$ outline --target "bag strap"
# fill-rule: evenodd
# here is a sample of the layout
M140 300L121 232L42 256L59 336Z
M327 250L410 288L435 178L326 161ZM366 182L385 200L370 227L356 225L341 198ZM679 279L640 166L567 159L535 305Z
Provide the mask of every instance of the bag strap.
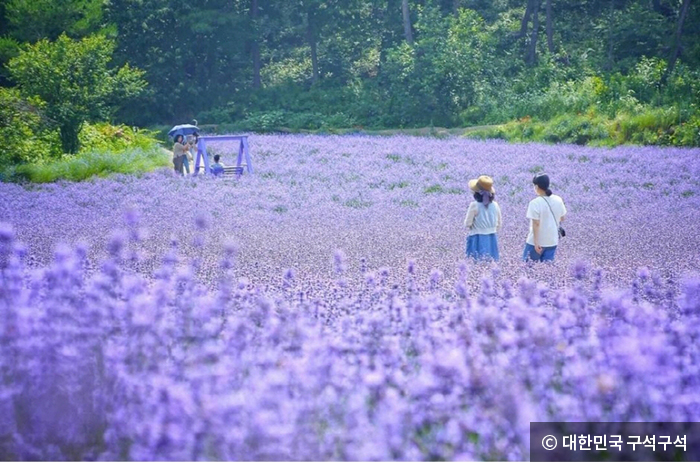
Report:
M549 203L544 197L545 196L539 196L546 202L555 221L555 223L558 227L559 225L559 223L556 218L555 214L554 214L550 204Z

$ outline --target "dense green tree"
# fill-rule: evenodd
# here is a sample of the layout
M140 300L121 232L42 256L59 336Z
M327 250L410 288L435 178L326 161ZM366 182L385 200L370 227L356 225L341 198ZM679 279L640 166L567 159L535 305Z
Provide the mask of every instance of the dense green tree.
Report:
M8 0L0 3L0 85L7 86L12 84L5 67L11 58L18 55L21 43L33 43L42 39L54 40L64 33L73 38L80 38L100 30L104 25L102 14L102 0L65 0L61 1L51 0Z
M670 74L672 74L679 56L680 56L682 48L682 35L683 29L688 13L690 4L690 0L683 0L681 8L679 12L676 30L672 47L672 51L667 70L664 75L663 80L665 82Z
M11 36L19 41L32 43L42 39L54 40L64 33L73 38L83 37L96 31L103 25L102 10L102 0L7 0L5 7L5 16Z
M58 127L64 152L75 153L80 149L78 135L84 122L106 120L117 108L142 91L146 84L142 78L143 72L133 68L127 64L119 68L109 68L115 43L100 35L91 36L80 40L73 40L62 34L54 43L44 39L35 44L26 46L17 57L10 60L9 69L21 92L27 98L37 98L45 103L45 113Z
M118 35L117 46L117 59L122 63L128 62L144 70L151 89L140 102L120 114L130 122L145 124L154 121L178 123L187 122L199 112L235 98L236 94L245 92L251 87L252 73L248 47L253 28L248 16L250 1L210 0L195 2L180 0L111 0L106 4L105 18L116 25Z
M386 96L389 106L389 113L394 114L393 123L400 126L421 125L454 125L461 110L467 109L477 101L477 84L486 77L484 70L488 61L487 38L486 29L482 19L472 10L460 10L459 16L444 17L438 8L429 6L421 8L415 26L417 31L415 44L412 48L407 42L392 50L387 67Z
M115 113L118 120L139 125L188 122L194 117L205 123L265 119L265 125L320 126L331 120L370 126L399 126L496 122L517 114L527 115L536 100L553 88L592 77L605 81L634 80L641 67L661 68L671 88L675 77L692 80L700 64L700 8L695 0L395 0L179 0L8 0L0 3L0 65L17 54L20 44L55 38L63 32L75 39L105 28L105 34L115 40L115 65L129 64L143 70L149 85L136 101ZM0 85L11 85L5 68L0 71ZM658 91L658 101L673 101L671 93ZM512 102L504 109L504 99Z
M45 130L47 123L41 112L42 101L32 99L28 100L22 97L16 88L0 88L0 128L3 134L3 144L12 148L0 150L0 165L4 166L41 161L56 153L55 134Z

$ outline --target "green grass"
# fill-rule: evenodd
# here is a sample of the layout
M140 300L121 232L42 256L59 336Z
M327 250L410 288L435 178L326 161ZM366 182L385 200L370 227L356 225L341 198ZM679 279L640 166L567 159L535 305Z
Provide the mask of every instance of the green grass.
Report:
M465 132L463 136L478 139L502 139L512 142L527 142L562 143L597 146L636 145L685 146L700 146L700 116L696 115L686 120L682 120L678 111L673 108L647 108L638 113L620 112L613 118L591 111L584 114L566 114L557 116L547 120L537 120L528 117L504 124L485 127ZM588 162L588 158L580 158L579 162Z
M362 199L358 198L354 198L344 202L344 205L347 207L358 209L366 208L371 207L373 203L369 201L363 201Z
M416 208L420 205L416 202L411 200L401 200L399 203L400 206L411 208Z
M393 190L398 188L400 189L408 187L410 184L409 182L404 180L404 181L397 182L391 183L388 187L389 190Z
M58 180L81 181L94 177L104 177L114 173L135 174L146 172L171 165L171 155L169 151L159 148L147 150L136 148L118 152L94 151L82 153L72 156L66 155L59 159L48 163L40 164L26 164L15 167L8 176L17 181L28 181L34 183L45 183L54 182Z
M60 180L81 181L94 177L104 177L113 173L130 174L138 174L171 165L172 153L161 147L155 137L156 132L122 125L113 125L106 123L89 124L85 123L79 135L81 150L75 155L61 154L59 146L54 146L51 155L35 157L17 161L0 162L0 181L10 181L26 183L46 183ZM54 144L59 143L57 132L46 132L55 135Z
M424 193L427 194L440 193L444 192L444 188L439 184L434 184L430 186L425 188L424 189Z
M286 206L282 205L278 205L273 208L274 213L275 212L280 213L285 213L289 210L288 209Z
M407 128L388 128L384 129L329 127L321 129L297 129L279 126L271 130L263 130L262 132L313 134L334 134L338 135L353 134L361 134L377 136L392 136L403 135L420 137L447 138L454 136L461 136L471 131L484 128L484 126L474 127L455 127L451 128L437 127ZM236 124L201 124L202 133L213 134L225 134L244 131L251 131L255 132L255 130L245 130ZM158 134L158 139L164 142L167 140L167 132L172 126L153 126L149 128Z

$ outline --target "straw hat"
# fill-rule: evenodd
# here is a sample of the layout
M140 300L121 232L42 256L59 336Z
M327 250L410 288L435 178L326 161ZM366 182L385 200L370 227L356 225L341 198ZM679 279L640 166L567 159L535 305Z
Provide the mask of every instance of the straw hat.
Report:
M478 179L473 179L469 181L469 187L472 191L477 192L483 190L491 193L495 193L493 186L493 180L490 176L483 175L476 178Z

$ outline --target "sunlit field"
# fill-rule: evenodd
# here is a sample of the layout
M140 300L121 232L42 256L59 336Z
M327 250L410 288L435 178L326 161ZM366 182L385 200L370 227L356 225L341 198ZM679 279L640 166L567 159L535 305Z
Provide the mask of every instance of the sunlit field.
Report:
M86 182L25 186L0 183L0 459L460 459L528 459L530 421L698 421L700 417L700 349L700 150L641 147L607 149L409 137L251 135L253 173L238 178L176 177L171 168L140 176L118 176ZM526 264L520 261L528 229L526 206L533 197L532 176L546 171L569 212L554 264ZM466 183L482 174L493 176L505 226L499 234L501 260L497 263L465 261L464 215L472 198ZM212 145L225 164L233 164L238 145Z

